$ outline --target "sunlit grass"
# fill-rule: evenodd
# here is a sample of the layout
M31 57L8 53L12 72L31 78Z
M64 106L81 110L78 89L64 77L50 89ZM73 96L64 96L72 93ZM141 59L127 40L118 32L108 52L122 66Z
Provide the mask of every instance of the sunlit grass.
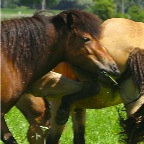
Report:
M99 110L87 110L86 131L85 140L86 138L86 144L121 144L123 143L119 141L119 135L118 135L121 130L119 126L119 116L116 107L112 107L108 108ZM72 131L72 127L71 120L69 120L68 125L65 130L62 136L61 140L61 144L72 144L73 139L72 141L73 136Z
M85 139L86 137L86 144L123 144L119 142L119 137L118 133L120 132L119 122L119 118L116 107L112 107L108 108L99 110L87 110L87 114L86 131ZM27 121L21 113L16 107L13 107L11 110L5 117L7 124L10 130L16 139L18 143L19 144L29 144L29 143L26 136L29 125ZM61 138L61 144L72 144L73 140L73 136L71 119L69 119Z

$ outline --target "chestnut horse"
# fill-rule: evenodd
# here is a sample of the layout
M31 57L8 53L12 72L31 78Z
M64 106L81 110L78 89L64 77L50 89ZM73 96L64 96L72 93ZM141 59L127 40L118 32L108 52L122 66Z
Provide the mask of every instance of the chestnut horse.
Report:
M74 124L74 144L80 144L78 143L84 144L85 142L84 138L85 114L85 109L89 108L92 109L97 109L106 107L118 104L122 102L124 103L127 112L128 118L124 122L123 126L127 136L126 142L131 144L139 142L144 140L144 60L144 40L143 42L144 36L144 24L139 22L135 22L127 19L119 18L115 18L105 21L102 25L102 33L100 41L101 45L107 49L112 57L116 62L119 68L122 73L121 75L117 80L118 83L115 81L111 83L104 83L100 80L99 83L101 90L97 95L93 97L87 98L83 100L75 102L71 107L71 109L77 109L73 116ZM61 99L52 99L52 110L51 127L50 132L47 139L47 143L56 144L60 138L64 125L57 125L55 122L55 118L56 112L58 108L58 102L60 105ZM73 74L71 75L70 68L64 63L63 66L57 67L56 70L57 72L62 73L66 76L70 77L73 79L77 79ZM32 96L33 100L36 98ZM39 82L39 86L41 85Z
M63 61L67 61L70 65L74 65L78 69L82 69L91 76L100 75L98 76L102 77L102 70L112 74L118 74L119 72L115 63L104 48L101 47L99 43L98 38L100 35L100 26L98 18L93 14L82 11L72 10L67 10L69 11L64 11L59 14L55 16L47 16L43 15L38 11L34 16L30 17L2 21L1 25L2 27L1 36L1 55L2 69L1 73L2 85L1 91L2 90L1 104L2 108L1 111L2 133L2 140L6 143L15 143L14 139L10 133L5 123L4 116L19 99L24 92L28 90L30 85L35 81L47 73L52 69L59 63Z

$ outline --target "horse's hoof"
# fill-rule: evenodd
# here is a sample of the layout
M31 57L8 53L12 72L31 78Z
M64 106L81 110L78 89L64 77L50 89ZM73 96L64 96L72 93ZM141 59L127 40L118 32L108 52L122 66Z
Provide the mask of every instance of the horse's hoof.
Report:
M55 117L55 122L59 125L63 125L68 121L69 115L69 111L67 111L64 109L59 109L57 112L56 119Z

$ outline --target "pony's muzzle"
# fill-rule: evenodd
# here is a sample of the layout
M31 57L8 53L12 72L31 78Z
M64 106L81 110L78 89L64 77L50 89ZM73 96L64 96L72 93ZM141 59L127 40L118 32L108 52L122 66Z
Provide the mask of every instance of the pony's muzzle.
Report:
M110 68L110 74L112 74L114 76L119 76L120 75L120 71L115 63L114 63L109 66Z
M108 66L103 68L105 69L101 69L101 73L102 73L116 77L120 76L120 71L115 63L111 63L113 64L106 65Z

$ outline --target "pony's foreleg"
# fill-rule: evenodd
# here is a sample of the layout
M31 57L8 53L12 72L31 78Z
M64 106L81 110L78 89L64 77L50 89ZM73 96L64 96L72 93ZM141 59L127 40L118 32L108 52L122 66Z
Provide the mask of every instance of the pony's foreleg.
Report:
M86 109L76 109L72 114L73 129L74 133L74 144L85 144L85 136L84 138L85 134L85 129L86 115Z
M100 90L99 85L96 81L92 81L88 83L85 83L82 89L83 90L81 90L78 92L62 97L62 101L60 106L57 112L57 114L55 120L57 124L62 125L66 123L69 117L70 110L70 106L75 102L79 100L81 100L88 97L96 95L99 91Z
M65 126L66 125L60 125L62 126L58 125L55 123L55 121L52 122L56 124L51 124L53 125L51 125L51 129L50 129L47 137L46 144L59 144L59 141Z
M61 100L62 99L57 98L52 101L51 102L51 108L50 106L51 110L51 115L50 124L50 128L47 138L46 144L58 144L61 136L64 129L65 125L57 125L55 122L55 120L56 112L60 104Z

